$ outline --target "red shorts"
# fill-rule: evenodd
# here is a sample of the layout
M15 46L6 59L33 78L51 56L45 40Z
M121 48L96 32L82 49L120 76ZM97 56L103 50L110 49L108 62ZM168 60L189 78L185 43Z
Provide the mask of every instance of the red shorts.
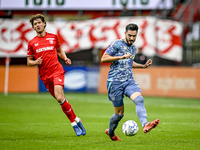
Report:
M55 97L54 88L55 85L62 85L60 86L64 87L64 74L60 75L59 75L49 79L43 81L44 84L47 89L53 97Z

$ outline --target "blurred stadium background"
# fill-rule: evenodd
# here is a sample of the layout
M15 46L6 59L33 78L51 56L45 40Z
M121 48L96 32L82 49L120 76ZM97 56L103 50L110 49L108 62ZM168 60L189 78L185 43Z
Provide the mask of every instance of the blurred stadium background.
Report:
M47 21L47 26L46 31L57 34L64 50L69 58L72 60L72 66L66 66L60 58L66 72L65 92L83 92L106 93L106 80L109 64L100 64L100 58L108 45L117 38L123 38L125 25L131 22L139 24L139 34L135 44L138 49L141 48L143 55L153 60L153 66L145 70L139 69L134 70L134 75L142 90L144 96L166 96L173 97L200 98L200 6L200 0L102 0L100 1L88 0L0 0L0 93L32 93L47 92L43 84L38 77L37 67L26 67L26 53L28 41L36 35L29 22L29 18L33 15L38 13L45 14Z

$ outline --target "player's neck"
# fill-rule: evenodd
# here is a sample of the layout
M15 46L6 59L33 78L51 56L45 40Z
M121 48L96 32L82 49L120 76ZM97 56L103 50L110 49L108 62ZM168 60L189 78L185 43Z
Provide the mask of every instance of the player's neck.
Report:
M40 37L44 37L46 34L46 32L44 31L40 33L37 33L37 36Z

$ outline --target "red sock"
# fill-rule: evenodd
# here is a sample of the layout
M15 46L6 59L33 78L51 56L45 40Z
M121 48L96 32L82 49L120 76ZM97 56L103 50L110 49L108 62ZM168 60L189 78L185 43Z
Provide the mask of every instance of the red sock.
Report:
M76 116L73 110L74 109L71 110L75 120Z
M71 123L75 121L75 117L73 117L77 115L74 114L74 112L70 104L71 103L69 103L65 100L63 104L61 104L61 107L63 111L67 116Z

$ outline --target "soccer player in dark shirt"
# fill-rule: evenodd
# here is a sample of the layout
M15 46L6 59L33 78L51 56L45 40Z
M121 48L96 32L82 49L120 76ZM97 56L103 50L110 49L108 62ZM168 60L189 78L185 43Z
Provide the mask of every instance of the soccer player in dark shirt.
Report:
M104 63L107 62L111 62L110 69L107 79L107 87L109 100L113 103L114 110L114 114L110 117L109 129L105 130L106 134L114 141L119 141L121 140L114 132L118 125L119 121L123 118L124 114L124 105L123 101L124 95L128 97L135 103L136 109L136 113L143 127L143 132L146 133L159 124L159 118L151 122L147 122L147 115L141 90L136 81L134 80L132 68L148 68L152 64L152 60L150 58L144 65L134 62L134 58L136 54L136 48L133 44L136 39L138 31L138 26L135 24L127 24L125 32L125 38L116 40L112 42L104 53L100 61Z

